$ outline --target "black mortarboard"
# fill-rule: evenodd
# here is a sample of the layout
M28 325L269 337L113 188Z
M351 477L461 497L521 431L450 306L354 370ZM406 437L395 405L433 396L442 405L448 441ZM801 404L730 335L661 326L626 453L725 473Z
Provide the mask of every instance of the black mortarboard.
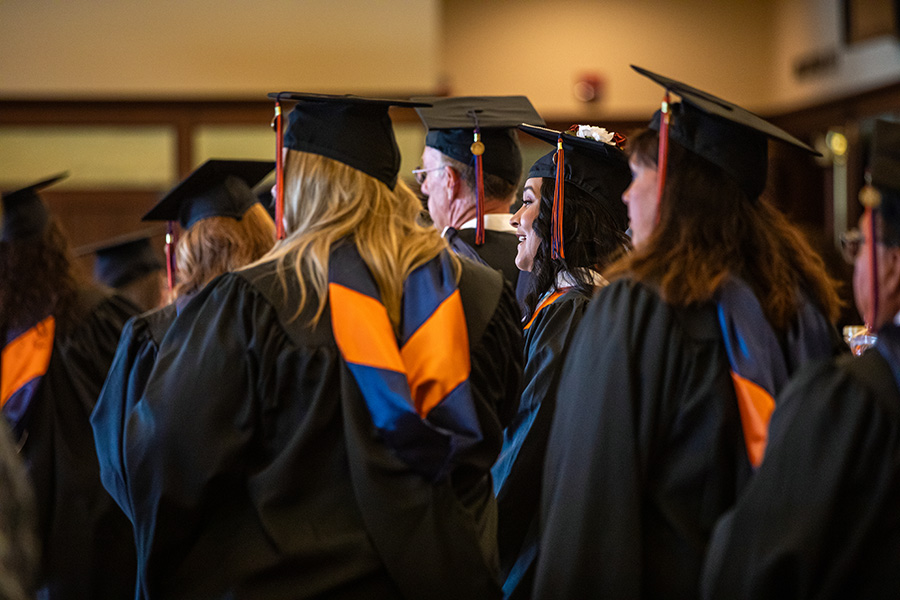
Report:
M94 265L94 278L108 287L119 288L147 274L163 269L164 265L152 246L151 241L153 235L162 233L161 231L144 230L123 235L94 244L78 248L73 252L77 256L93 253L97 256Z
M276 164L272 161L242 160L208 160L172 189L143 217L143 221L178 221L183 229L188 229L199 220L216 216L230 217L239 220L248 209L259 200L251 189L270 173Z
M391 106L414 107L427 105L422 103L402 100L365 98L351 95L330 95L288 92L267 94L269 98L278 101L298 101L289 115L283 141L284 147L327 157L359 170L381 181L393 189L396 184L401 159L388 110Z
M420 108L416 110L428 131L425 144L464 164L470 164L473 159L472 147L474 127L479 127L484 150L482 156L484 172L498 177L512 184L518 184L522 169L522 159L516 136L516 127L522 123L545 124L526 96L485 96L479 97L418 98L433 105L428 108Z
M885 227L879 233L874 226L874 220L870 218L871 229L867 234L889 246L900 246L900 123L881 120L876 120L874 128L869 165L866 175L867 184L860 193L860 201L867 210L876 208Z
M900 194L900 123L881 120L876 120L872 145L872 153L869 170L872 185L882 190Z
M43 233L49 222L49 211L38 193L43 189L50 186L67 177L69 173L62 173L22 188L2 193L3 210L2 215L2 228L0 228L0 240L5 242L19 240L39 235Z
M528 134L556 146L561 135L564 149L564 178L566 185L573 185L591 197L599 201L613 218L620 230L624 232L628 226L627 208L621 199L622 194L631 182L631 176L627 155L613 143L608 143L590 138L579 137L574 131L562 132L522 123L518 128ZM528 174L528 178L537 177L555 179L557 174L556 149L538 159L531 167ZM611 142L614 134L610 134ZM623 142L625 138L617 138Z
M672 115L669 131L669 140L719 167L731 178L752 198L758 197L765 188L767 171L767 139L770 138L787 143L818 156L816 151L790 134L741 107L685 84L632 65L633 69L681 97L681 102L668 105ZM657 111L648 127L660 130L661 112Z

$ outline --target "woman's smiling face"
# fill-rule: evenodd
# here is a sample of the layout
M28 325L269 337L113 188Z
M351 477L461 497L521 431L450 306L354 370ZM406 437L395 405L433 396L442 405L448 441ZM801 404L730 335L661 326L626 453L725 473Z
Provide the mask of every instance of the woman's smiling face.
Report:
M533 261L541 242L540 238L534 228L534 223L538 217L540 209L541 185L544 178L534 177L526 180L522 201L522 207L511 217L510 224L515 227L519 242L517 247L516 266L522 271L531 271L533 267Z

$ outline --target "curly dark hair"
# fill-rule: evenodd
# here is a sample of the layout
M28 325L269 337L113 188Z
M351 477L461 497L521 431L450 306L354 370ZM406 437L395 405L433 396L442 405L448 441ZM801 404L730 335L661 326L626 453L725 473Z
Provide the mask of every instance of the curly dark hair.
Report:
M67 240L55 221L51 218L49 225L42 235L25 239L0 242L0 331L13 331L28 327L52 314L59 324L65 325L75 307L76 294L81 279L74 267Z
M555 186L554 179L543 178L541 185L541 197L538 217L533 224L533 229L540 239L540 244L533 259L531 285L525 299L527 321L533 314L542 295L553 287L560 272L568 272L576 282L575 288L590 295L594 288L592 271L601 272L630 249L630 238L616 225L616 220L603 204L573 185L567 185L565 189L563 227L565 258L552 259L550 250L552 205Z

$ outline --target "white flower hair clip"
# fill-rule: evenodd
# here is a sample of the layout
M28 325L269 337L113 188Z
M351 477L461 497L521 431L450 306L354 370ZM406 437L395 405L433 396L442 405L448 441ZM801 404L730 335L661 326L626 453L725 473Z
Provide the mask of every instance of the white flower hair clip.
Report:
M620 148L624 145L626 138L618 133L608 131L604 128L590 125L573 125L566 133L585 139L589 139L600 142Z

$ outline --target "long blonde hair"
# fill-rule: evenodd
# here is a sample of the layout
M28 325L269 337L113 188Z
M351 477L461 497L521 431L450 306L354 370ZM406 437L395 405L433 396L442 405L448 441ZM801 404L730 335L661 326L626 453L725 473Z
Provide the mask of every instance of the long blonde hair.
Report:
M418 223L421 206L416 196L403 181L398 181L394 190L375 178L337 161L315 154L289 150L285 162L285 223L288 236L259 262L276 261L278 276L286 286L288 276L295 276L299 284L300 297L294 318L298 317L314 296L317 301L317 309L310 323L318 322L326 305L330 254L333 246L342 240L353 242L371 272L394 328L399 325L403 283L412 271L437 256L447 245L435 229Z
M174 290L176 297L198 291L214 278L224 273L238 269L258 259L271 249L275 240L274 222L260 203L254 203L242 216L240 220L229 217L217 216L200 220L183 233L177 242L176 257L178 282Z

